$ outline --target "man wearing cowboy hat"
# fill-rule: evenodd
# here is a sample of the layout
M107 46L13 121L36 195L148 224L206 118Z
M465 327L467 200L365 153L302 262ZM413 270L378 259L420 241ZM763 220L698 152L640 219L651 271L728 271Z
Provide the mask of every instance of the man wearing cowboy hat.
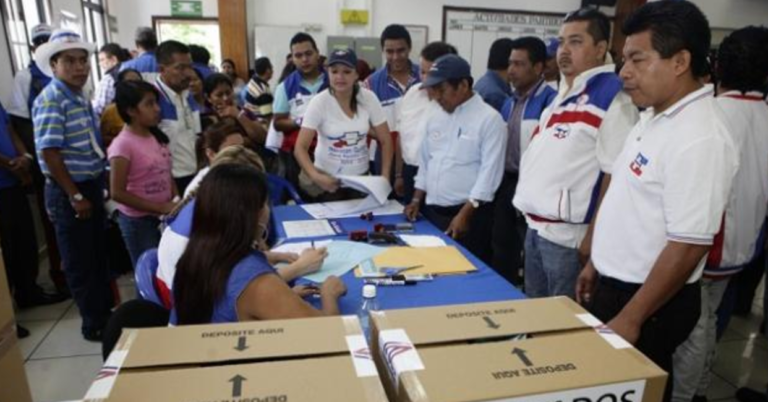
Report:
M85 339L92 341L100 340L112 306L108 275L105 237L104 178L105 156L97 122L90 103L81 90L88 80L90 69L89 58L95 50L94 45L82 41L80 35L70 30L62 29L53 32L49 42L40 47L35 54L35 59L42 72L54 78L35 100L32 111L36 145L40 167L46 177L45 194L46 207L55 229L68 283L83 320L82 333Z

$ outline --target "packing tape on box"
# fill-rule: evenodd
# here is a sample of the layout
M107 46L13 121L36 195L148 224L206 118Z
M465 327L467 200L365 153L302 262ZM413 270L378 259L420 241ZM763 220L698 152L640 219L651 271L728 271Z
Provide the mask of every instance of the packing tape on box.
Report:
M378 342L379 350L384 359L389 376L394 382L394 392L398 394L401 383L411 401L424 401L429 400L424 387L418 377L417 372L425 369L417 350L404 329L383 329L391 326L384 312L379 311L372 313L377 315L377 320L380 324Z
M387 400L381 384L369 345L363 333L357 316L343 316L342 318L347 335L346 341L358 379L360 377L366 394L366 400L372 402Z
M577 314L576 316L587 325L591 327L607 342L616 349L622 349L633 348L633 346L616 333L600 320L591 314L587 313L585 314Z
M123 332L123 336L115 347L86 394L84 402L97 402L107 400L115 383L119 372L127 357L130 347L135 341L138 335L138 331L134 330L126 329Z
M0 328L0 357L3 357L16 343L16 326L13 321L9 321L6 325Z

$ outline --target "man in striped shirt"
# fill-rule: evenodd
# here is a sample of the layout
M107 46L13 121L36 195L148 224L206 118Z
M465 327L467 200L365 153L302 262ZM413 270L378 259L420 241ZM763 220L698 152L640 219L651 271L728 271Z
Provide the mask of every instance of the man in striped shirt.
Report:
M90 69L89 56L95 50L92 44L84 43L78 33L63 29L53 32L50 41L35 53L36 62L44 73L54 78L35 100L32 111L36 145L41 169L46 178L45 193L46 208L53 223L65 270L66 278L82 318L82 334L86 340L99 341L113 305L109 282L105 240L104 177L105 157L97 122L89 100L84 95L82 89L88 79Z

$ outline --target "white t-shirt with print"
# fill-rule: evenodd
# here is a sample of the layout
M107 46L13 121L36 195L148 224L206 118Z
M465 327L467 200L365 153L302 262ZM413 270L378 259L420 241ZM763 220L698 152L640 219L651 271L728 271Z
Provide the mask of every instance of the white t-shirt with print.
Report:
M327 90L323 91L312 99L304 116L302 127L314 130L319 134L315 153L315 167L333 176L344 175L361 175L367 173L369 169L369 151L367 143L367 135L371 127L377 126L387 122L382 106L373 92L361 87L357 97L357 111L352 119L345 114L335 97Z

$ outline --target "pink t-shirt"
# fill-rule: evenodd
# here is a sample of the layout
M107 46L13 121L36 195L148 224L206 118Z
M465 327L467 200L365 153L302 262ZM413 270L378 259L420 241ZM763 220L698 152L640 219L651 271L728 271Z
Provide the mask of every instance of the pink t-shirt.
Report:
M122 157L129 161L129 166L126 187L127 191L147 201L158 203L163 203L171 201L173 196L172 177L171 169L172 165L171 155L167 145L162 145L152 136L145 137L137 135L124 128L111 144L108 150L108 158ZM153 214L134 209L126 205L118 203L118 210L128 216L133 217L141 217Z

